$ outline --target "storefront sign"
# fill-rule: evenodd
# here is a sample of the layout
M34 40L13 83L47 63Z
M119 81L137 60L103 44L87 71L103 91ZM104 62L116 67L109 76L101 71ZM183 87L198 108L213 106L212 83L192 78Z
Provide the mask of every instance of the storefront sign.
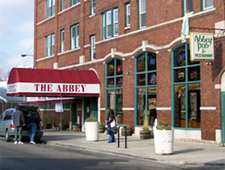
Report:
M191 57L191 61L198 61L203 60L210 61L214 60L214 43L213 34L211 33L190 33L191 37L190 39L190 43L191 49L190 47Z
M21 92L28 93L34 93L43 94L47 93L58 94L65 94L63 93L70 94L96 94L100 93L100 88L99 84L67 84L49 83L17 83L13 84L8 84L8 94L12 93L16 93L18 92L23 93Z

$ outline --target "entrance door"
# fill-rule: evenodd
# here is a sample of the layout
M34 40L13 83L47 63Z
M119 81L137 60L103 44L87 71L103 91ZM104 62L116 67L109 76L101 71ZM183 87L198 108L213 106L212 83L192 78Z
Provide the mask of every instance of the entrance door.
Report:
M224 145L225 141L225 92L222 92L221 97L222 95L222 100L221 98L222 102L221 100L222 110L222 123L221 121L222 125L222 142Z
M90 117L93 116L93 119L94 117L97 121L98 119L97 104L97 99L98 99L97 97L93 97L91 98L85 97L84 100L84 116L85 120Z

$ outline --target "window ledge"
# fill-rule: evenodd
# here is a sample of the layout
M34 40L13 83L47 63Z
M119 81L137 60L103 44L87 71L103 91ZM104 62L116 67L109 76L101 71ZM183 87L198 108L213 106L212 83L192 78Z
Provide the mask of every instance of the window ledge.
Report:
M59 56L73 52L80 50L80 47L73 49L56 54Z
M76 6L80 5L80 1L79 3L73 5L68 8L64 9L64 10L59 12L57 15L59 15L71 9L76 7Z
M96 14L96 13L92 14L88 17L91 18L97 15Z
M131 28L132 27L128 26L123 29L127 30Z
M36 60L36 62L37 62L50 59L55 57L53 56L55 55L50 55L52 56L47 56Z
M54 15L50 17L45 19L45 20L39 22L35 25L39 25L48 21L49 20L50 20L56 16Z

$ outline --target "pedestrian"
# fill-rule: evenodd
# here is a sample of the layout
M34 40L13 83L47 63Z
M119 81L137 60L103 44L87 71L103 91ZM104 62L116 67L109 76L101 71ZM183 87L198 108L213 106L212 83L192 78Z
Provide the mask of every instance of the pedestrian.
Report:
M108 143L116 142L116 140L114 134L114 128L116 128L116 121L113 110L109 108L107 110L107 117L106 122L109 129L109 136Z
M28 124L29 132L30 140L30 144L36 144L34 141L34 139L36 132L38 126L41 120L38 112L36 112L32 111L28 118Z
M15 127L14 130L15 131L14 138L14 144L23 144L22 140L21 142L22 136L22 127L25 126L25 120L23 112L19 110L19 106L17 104L16 109L16 110L13 115L13 123Z

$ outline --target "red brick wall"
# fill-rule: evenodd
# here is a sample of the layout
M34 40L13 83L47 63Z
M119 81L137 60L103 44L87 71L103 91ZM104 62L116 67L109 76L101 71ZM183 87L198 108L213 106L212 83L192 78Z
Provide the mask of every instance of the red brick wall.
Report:
M142 52L142 49L137 50L142 44L142 40L147 40L152 47L145 50L157 53L157 107L171 107L171 49L182 43L179 41L175 41L180 35L182 24L182 10L183 6L181 1L168 0L146 1L147 10L146 17L147 28L151 26L153 27L144 31L138 31L138 12L137 0L131 0L131 27L125 30L125 16L124 18L125 8L124 3L129 2L126 0L110 0L101 0L101 3L96 2L96 15L90 17L90 1L81 1L79 5L57 15L60 8L60 1L56 1L56 8L58 11L54 17L41 24L37 25L36 24L46 19L46 8L45 0L36 0L35 35L35 58L38 59L45 57L45 36L51 33L55 33L56 37L55 49L57 50L53 58L40 61L34 64L39 68L53 68L53 63L58 62L58 67L64 67L79 64L79 57L85 55L85 65L79 65L77 69L94 69L97 73L99 77L101 89L100 98L101 108L105 108L105 63L112 57L104 58L110 53L112 48L116 48L116 51L131 54L123 59L123 107L134 107L134 58L138 53ZM221 47L221 52L216 51L216 61L210 66L206 66L205 62L201 62L201 106L215 106L217 111L201 111L201 118L202 138L215 140L215 129L221 128L220 124L221 120L220 91L215 89L215 84L220 84L220 79L224 70L225 53L224 52L224 42ZM216 22L224 20L224 0L214 1L215 10L209 12L205 12L200 15L194 15L201 11L201 0L193 1L194 16L189 19L189 23L190 27L200 27L213 28ZM102 41L102 17L101 13L117 6L119 10L119 38ZM76 23L80 23L80 49L68 52L70 49L70 26ZM96 60L105 58L98 63L93 62L86 64L90 59L90 35L96 34ZM134 125L134 111L124 111L124 124ZM68 53L57 55L60 51L60 30L65 29L65 49ZM171 121L171 111L157 111L159 119ZM192 29L189 31L200 32L210 32L207 30ZM101 111L101 120L105 119L104 111ZM66 0L66 8L70 7L69 0ZM160 49L153 49L158 46L164 46ZM118 54L114 57L122 58ZM164 23L163 25L154 26ZM129 71L129 75L125 74ZM171 22L166 24L165 22Z

